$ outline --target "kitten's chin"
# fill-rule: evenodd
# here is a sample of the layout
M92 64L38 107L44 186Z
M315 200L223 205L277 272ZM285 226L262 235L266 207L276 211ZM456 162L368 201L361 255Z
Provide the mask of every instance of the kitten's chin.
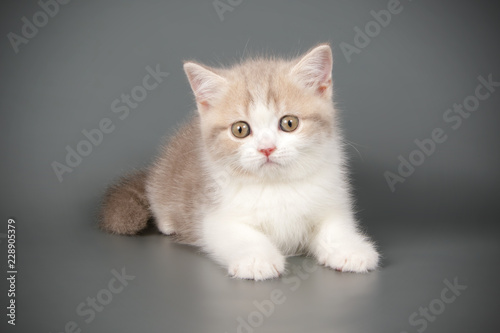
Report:
M258 160L248 161L233 164L230 170L232 175L235 179L256 181L260 182L264 181L269 182L286 182L304 179L317 172L318 169L322 167L319 159L305 159L298 157L295 159L286 158L288 159L274 158L271 155L271 158L263 158Z
M285 165L277 161L269 160L263 162L255 169L250 173L253 177L262 180L272 182L289 181L298 179L302 179L307 176L304 172L305 170L301 168L295 168L289 165Z
M270 159L263 161L260 166L260 168L262 168L281 167L281 164L278 162L274 160Z

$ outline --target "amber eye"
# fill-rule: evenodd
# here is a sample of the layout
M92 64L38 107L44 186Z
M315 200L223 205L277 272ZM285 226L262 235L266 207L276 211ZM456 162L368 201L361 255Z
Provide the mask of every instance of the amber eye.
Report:
M242 121L238 121L232 125L231 130L234 136L238 138L243 138L249 135L250 133L250 127L247 123Z
M285 116L281 118L280 123L280 127L283 131L287 132L291 132L295 130L298 126L299 122L299 120L297 117L293 116Z

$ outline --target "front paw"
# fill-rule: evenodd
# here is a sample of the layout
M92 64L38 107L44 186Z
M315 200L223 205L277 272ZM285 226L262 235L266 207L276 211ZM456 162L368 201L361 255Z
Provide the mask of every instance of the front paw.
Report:
M361 273L376 269L379 261L379 255L372 244L366 241L360 241L362 242L353 243L335 244L325 245L319 252L317 258L319 263L339 271L346 272L354 272Z
M280 254L267 255L261 254L248 254L237 259L228 265L228 272L232 277L244 279L263 280L275 278L279 277L284 272L285 266L285 258Z

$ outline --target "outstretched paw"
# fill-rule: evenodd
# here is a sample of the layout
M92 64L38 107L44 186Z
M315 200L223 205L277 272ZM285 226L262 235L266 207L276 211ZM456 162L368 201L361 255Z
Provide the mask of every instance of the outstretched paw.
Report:
M275 278L279 277L284 272L285 266L285 258L281 255L268 256L260 254L250 254L235 261L228 266L228 272L232 277L244 279L263 280Z
M361 273L376 269L379 261L379 255L372 244L368 242L361 242L356 244L338 244L334 246L329 246L325 249L323 249L317 259L322 264L326 266L342 272L354 272Z

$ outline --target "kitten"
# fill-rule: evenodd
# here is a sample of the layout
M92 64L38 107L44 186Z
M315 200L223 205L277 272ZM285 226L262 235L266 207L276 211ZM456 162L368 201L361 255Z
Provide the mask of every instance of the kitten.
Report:
M379 256L372 243L357 228L345 173L345 159L332 96L332 54L330 46L322 43L300 58L292 60L250 59L231 68L212 68L192 62L185 62L184 68L196 100L198 112L170 141L150 169L126 177L107 191L103 205L101 227L109 232L121 234L134 234L146 227L152 216L158 228L165 235L174 235L177 241L198 246L228 269L230 275L239 278L261 280L277 277L285 271L285 255L307 254L315 257L319 263L340 271L363 272L377 268Z

